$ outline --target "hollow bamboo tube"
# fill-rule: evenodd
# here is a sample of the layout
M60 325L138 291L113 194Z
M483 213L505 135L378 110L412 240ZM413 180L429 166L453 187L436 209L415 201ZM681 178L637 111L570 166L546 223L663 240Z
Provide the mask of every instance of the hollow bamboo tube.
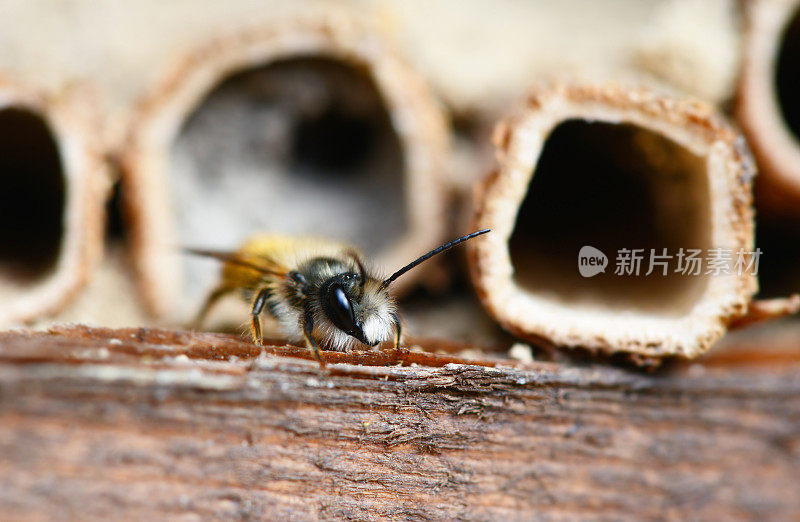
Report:
M391 271L438 244L444 233L444 166L449 137L443 113L422 80L391 51L377 34L343 16L318 20L296 20L209 41L182 58L144 99L122 154L123 184L136 264L145 300L154 314L175 317L175 303L198 302L217 270L191 272L181 288L181 277L187 275L187 265L173 254L180 245L235 249L249 234L259 231L334 237L365 247L375 265ZM415 282L423 273L415 273L401 283L399 291Z
M708 262L702 263L699 276L676 272L678 251L700 250L704 259L715 249L747 253L754 251L751 186L754 170L744 140L702 102L665 98L643 88L628 88L614 84L596 85L558 84L534 89L516 115L497 126L495 137L499 167L476 188L475 228L492 228L484 240L468 245L472 279L485 308L508 330L528 340L607 353L624 352L645 357L679 356L693 357L707 350L726 330L729 324L746 314L758 284L752 268L739 272L733 268L707 274ZM583 246L594 246L608 257L605 272L586 278L579 273L579 252ZM641 275L616 273L622 249L642 249ZM667 248L667 276L660 265L647 277L650 248L662 255Z
M100 133L90 95L81 88L74 88L57 97L49 96L9 78L0 78L0 327L19 324L54 313L66 304L84 284L102 255L104 222L104 206L111 185L103 153Z
M770 213L797 216L800 200L800 0L754 0L745 4L746 22L743 63L737 105L737 118L754 152L761 173L756 188L760 210Z

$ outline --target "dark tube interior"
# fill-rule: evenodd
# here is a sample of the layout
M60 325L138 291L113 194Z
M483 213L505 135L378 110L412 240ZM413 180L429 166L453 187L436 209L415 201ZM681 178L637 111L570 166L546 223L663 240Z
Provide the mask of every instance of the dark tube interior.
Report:
M520 209L510 245L517 283L534 293L567 303L583 303L604 310L637 310L669 316L684 314L702 293L707 281L705 277L676 274L677 258L666 259L668 273L664 275L659 265L648 275L651 248L658 254L677 255L679 249L707 249L710 244L709 190L703 159L656 133L631 125L569 120L557 126L546 141L526 197ZM583 277L579 271L579 252L586 245L602 251L609 258L606 270L592 277ZM639 276L614 274L620 249L643 249Z
M775 86L778 96L778 104L787 126L798 140L800 140L800 10L799 8L782 35L775 76Z
M785 121L788 127L797 139L800 140L800 9L798 9L784 32L781 42L777 60L776 75L776 89L780 108Z
M106 213L105 240L107 244L120 243L124 241L126 237L126 222L123 211L122 190L122 183L116 183L112 188L110 196L106 204Z
M759 291L758 297L765 298L785 297L791 294L800 292L800 227L795 223L786 221L759 219L756 226L756 244L761 252L758 265Z
M56 142L46 122L38 115L27 110L16 108L0 109L0 271L16 283L32 283L53 269L59 254L63 230L63 219L66 190L60 157Z

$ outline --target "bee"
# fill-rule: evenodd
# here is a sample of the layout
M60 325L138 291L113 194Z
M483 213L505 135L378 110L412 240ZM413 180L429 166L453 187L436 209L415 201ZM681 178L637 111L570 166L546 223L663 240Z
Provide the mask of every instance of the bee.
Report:
M426 253L384 279L366 269L360 253L351 246L333 241L268 235L258 235L249 239L235 252L186 249L190 254L215 258L223 262L221 283L209 294L195 320L195 326L200 326L209 311L221 297L240 290L251 303L250 329L255 344L263 345L261 315L265 310L281 324L285 332L295 338L303 337L320 365L325 366L319 350L345 351L358 344L373 347L394 337L394 348L400 347L402 333L401 322L395 298L388 291L391 284L402 275L429 259L461 243L490 231L485 229L458 238Z

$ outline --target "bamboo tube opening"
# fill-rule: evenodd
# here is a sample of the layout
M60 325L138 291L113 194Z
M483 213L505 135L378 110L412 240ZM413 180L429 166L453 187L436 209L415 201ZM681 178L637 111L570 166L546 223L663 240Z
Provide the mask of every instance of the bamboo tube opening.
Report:
M672 255L680 249L707 249L710 245L710 199L705 160L684 147L650 130L630 124L620 124L571 119L558 124L545 141L526 196L520 207L509 245L515 280L522 288L564 303L581 304L591 308L644 312L667 316L679 316L686 313L704 290L708 278L684 275L671 271L665 277L659 268L647 276L650 248L661 254L663 247ZM589 278L582 276L576 268L579 250L588 244L608 256L609 264L605 271ZM615 258L621 249L641 249L645 255L639 276L615 274Z
M778 105L787 127L798 141L800 138L800 9L796 9L780 40L775 73L775 85Z
M315 20L299 20L258 28L210 40L181 58L142 100L121 155L123 189L136 268L145 301L153 314L171 320L185 320L217 281L219 265L180 255L177 245L233 250L255 232L324 237L347 241L364 250L375 269L392 270L440 243L445 227L445 182L443 175L449 142L444 114L423 81L372 31L343 16ZM401 292L418 281L428 266L404 278L393 290Z
M65 186L64 173L55 139L50 128L40 115L22 108L9 107L0 110L0 224L0 276L19 288L33 284L50 274L56 265L61 248L64 224Z
M759 0L745 3L746 25L743 60L736 106L736 116L753 150L760 172L756 186L756 194L762 216L777 217L797 216L800 197L800 0Z
M95 111L95 99L90 88L77 86L56 96L45 94L8 78L0 78L0 326L16 325L42 318L59 310L84 286L102 254L103 207L107 194L109 177L99 138L100 133Z
M527 340L608 353L623 352L649 358L673 355L693 357L706 350L724 334L728 325L745 315L757 286L753 270L744 264L753 249L752 160L743 139L706 105L695 100L667 98L648 89L615 84L557 84L536 87L516 113L498 125L494 134L498 161L497 169L476 187L475 228L492 228L492 233L468 246L471 277L484 307L503 327ZM740 252L744 261L737 270L732 258ZM685 259L691 252L698 260L691 269Z

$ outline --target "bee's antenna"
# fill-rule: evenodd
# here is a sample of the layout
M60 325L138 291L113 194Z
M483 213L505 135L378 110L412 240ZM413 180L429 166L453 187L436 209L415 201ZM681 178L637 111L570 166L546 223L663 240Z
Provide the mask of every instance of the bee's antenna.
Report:
M240 266L254 270L264 274L274 275L275 276L283 277L287 274L284 272L264 267L242 258L231 252L220 251L189 248L184 247L183 251L190 254L195 255L214 258L224 262Z
M463 242L483 234L490 232L490 229L483 229L458 238L435 249L421 256L409 264L398 270L382 282L379 289L385 289L393 282L402 275L430 258L443 252Z

